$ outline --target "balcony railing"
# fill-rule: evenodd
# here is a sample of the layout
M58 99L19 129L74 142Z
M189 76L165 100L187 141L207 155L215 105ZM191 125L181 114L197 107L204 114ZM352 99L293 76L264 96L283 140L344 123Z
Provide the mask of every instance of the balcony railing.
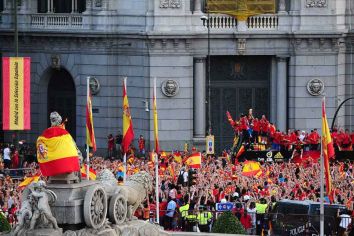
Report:
M278 16L273 14L265 14L267 15L262 15L252 16L248 18L247 22L247 26L249 30L277 30L278 28Z
M82 28L83 24L83 18L81 15L65 14L32 14L31 17L31 27L35 28L66 29L77 29Z
M221 28L226 29L237 28L237 19L231 16L218 14L213 14L211 15L210 16L210 28L214 28L216 29ZM204 20L203 25L207 27L207 21L206 23Z
M266 14L262 15L252 16L248 18L246 23L247 27L247 29L251 31L256 30L277 30L278 28L278 16L275 14ZM237 25L238 23L236 18L228 15L218 14L211 14L210 17L210 28L213 29L237 29ZM204 20L203 24L206 28L208 23Z

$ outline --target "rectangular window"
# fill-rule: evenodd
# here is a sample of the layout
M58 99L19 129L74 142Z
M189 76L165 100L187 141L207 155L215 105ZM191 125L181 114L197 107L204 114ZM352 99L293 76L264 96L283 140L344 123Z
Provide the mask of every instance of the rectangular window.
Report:
M53 11L56 13L71 13L72 11L72 0L53 0Z
M45 0L38 0L37 3L38 3L37 6L37 12L40 13L46 13L48 11L47 8L47 2L49 1Z

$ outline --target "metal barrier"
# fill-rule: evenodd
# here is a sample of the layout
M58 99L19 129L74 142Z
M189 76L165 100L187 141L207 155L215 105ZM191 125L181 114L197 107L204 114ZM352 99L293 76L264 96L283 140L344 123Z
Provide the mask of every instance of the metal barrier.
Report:
M35 170L34 168L18 168L16 169L4 169L3 172L5 175L9 175L12 179L20 179L24 177L24 174Z

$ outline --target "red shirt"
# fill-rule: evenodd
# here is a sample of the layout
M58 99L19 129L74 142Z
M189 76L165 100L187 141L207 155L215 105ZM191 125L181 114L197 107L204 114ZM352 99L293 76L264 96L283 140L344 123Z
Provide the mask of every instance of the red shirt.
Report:
M354 132L350 135L352 144L354 144Z
M139 138L138 144L139 146L139 151L141 151L145 149L145 140L143 138Z
M240 220L241 224L243 225L246 230L252 227L251 217L248 213L245 217L245 214L242 214Z
M242 117L240 120L240 125L243 131L244 130L248 130L249 128L249 123L247 117Z
M167 207L167 201L163 201L165 202L161 202L159 205L159 215L160 217L165 216Z
M259 132L260 130L260 122L257 120L253 120L253 129L254 131Z

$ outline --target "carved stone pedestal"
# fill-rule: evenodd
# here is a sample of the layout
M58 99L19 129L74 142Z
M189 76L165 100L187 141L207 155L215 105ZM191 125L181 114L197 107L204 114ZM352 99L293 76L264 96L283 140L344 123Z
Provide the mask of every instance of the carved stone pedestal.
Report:
M54 217L57 219L57 223L61 225L66 224L74 225L76 224L80 224L84 223L83 209L84 205L84 200L87 189L93 185L97 185L97 181L83 181L79 183L69 184L48 184L48 189L52 190L57 196L57 201L51 207L52 212Z
M36 229L34 230L30 230L25 233L26 236L62 236L63 234L62 229Z

